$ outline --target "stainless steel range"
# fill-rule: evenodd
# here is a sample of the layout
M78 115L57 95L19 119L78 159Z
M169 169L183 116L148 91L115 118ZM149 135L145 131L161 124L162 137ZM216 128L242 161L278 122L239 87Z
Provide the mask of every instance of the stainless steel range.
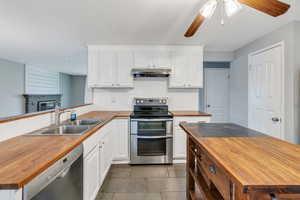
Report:
M130 149L130 164L171 164L173 161L173 116L168 110L168 102L166 98L161 98L157 99L151 98L146 99L144 98L135 98L134 112L130 115L130 138L131 142Z

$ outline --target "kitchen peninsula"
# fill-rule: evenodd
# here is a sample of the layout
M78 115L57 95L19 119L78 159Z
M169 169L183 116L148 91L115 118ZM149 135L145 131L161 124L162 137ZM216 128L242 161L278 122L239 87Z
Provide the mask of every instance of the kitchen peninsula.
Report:
M188 135L187 146L187 200L194 200L198 199L215 200L283 200L300 199L300 146L292 144L234 124L220 124L212 123L208 124L202 123L190 123L182 122L180 125Z

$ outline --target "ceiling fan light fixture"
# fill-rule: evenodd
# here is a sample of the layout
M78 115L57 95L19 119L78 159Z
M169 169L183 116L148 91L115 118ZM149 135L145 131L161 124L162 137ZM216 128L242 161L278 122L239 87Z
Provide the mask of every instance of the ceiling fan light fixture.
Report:
M224 0L224 5L226 14L228 17L232 17L234 15L239 11L242 9L242 5L236 0Z
M200 13L203 17L208 18L210 18L214 13L218 3L217 0L209 0L208 2L204 4L200 11Z

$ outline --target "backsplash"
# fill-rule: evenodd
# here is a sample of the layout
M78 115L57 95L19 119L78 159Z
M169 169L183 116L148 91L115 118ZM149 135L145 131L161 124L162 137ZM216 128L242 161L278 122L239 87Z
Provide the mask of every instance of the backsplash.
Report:
M143 97L147 98L152 97L169 97L169 110L198 110L199 105L199 89L168 89L168 78L139 78L134 81L134 89L94 89L93 92L94 93L93 98L94 98L93 102L97 105L98 109L105 110L131 110L134 97Z

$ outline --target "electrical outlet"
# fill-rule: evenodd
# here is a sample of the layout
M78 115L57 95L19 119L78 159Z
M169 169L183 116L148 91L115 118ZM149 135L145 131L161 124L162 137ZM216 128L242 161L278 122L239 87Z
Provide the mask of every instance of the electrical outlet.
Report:
M112 97L111 99L111 103L116 103L116 97Z

